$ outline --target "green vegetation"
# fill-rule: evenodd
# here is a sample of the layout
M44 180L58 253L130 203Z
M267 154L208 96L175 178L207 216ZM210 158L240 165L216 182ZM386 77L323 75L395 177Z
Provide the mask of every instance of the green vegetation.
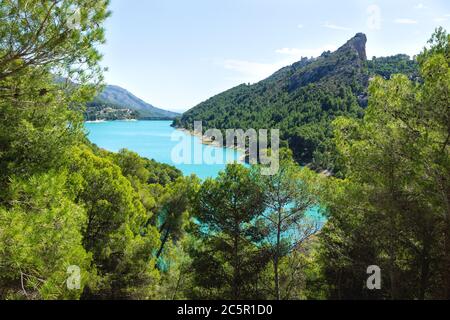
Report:
M193 292L200 298L205 295L211 299L228 298L239 299L262 298L256 289L259 274L266 263L262 251L255 244L260 241L262 236L258 227L259 221L255 220L259 218L264 210L262 190L257 184L248 169L238 165L231 165L214 180L207 180L203 185L198 195L197 216L203 233L202 242L199 248L194 250L193 255L194 280L199 288L204 289L199 293Z
M100 56L94 47L104 41L102 23L108 17L107 2L84 0L0 1L0 35L11 40L0 42L0 299L328 299L450 299L450 212L449 207L450 145L450 36L442 29L437 30L426 49L417 57L418 77L413 71L415 65L402 56L365 62L365 36L358 35L335 53L325 53L318 59L301 61L254 86L240 86L186 114L181 121L194 120L198 109L207 115L208 125L293 124L291 134L284 137L295 150L281 149L280 169L275 176L262 176L260 166L229 165L217 178L202 182L194 176L184 178L176 168L143 158L126 149L112 154L87 142L82 122L86 104L93 99L101 81ZM309 158L339 167L340 176L329 177L298 165L294 160ZM381 290L370 291L365 287L369 265L381 266L383 284ZM82 274L79 288L68 288L67 283L70 266L77 266ZM220 99L245 107L209 113ZM80 13L79 28L68 28L67 24L76 8ZM311 218L311 212L319 210L328 218L323 227ZM363 110L368 72L381 73L369 82L367 109ZM276 108L264 108L269 100ZM409 75L390 75L398 70ZM56 75L69 81L54 81Z
M178 114L155 107L138 98L123 88L116 86L107 85L103 89L92 101L88 103L88 107L85 113L85 120L120 120L129 119L152 120L173 120Z
M138 119L139 115L138 113L130 109L126 109L112 105L102 104L93 102L88 104L85 113L84 117L86 121L96 121L103 120L107 121L120 120L131 120Z
M450 146L449 96L450 82L450 36L439 28L430 42L431 48L424 51L418 58L422 83L412 82L404 75L394 75L390 81L379 77L373 80L370 86L369 106L363 120L340 118L334 122L336 143L343 165L346 179L329 179L326 183L329 191L323 194L323 202L328 208L329 220L320 237L320 260L329 285L328 295L335 298L446 299L450 299L449 264L449 253L450 215L449 206ZM373 264L380 266L383 271L383 286L381 291L370 294L361 286L365 277L363 273L366 267Z
M282 144L292 149L295 159L302 165L308 164L316 170L328 170L338 174L340 169L335 157L335 146L332 141L333 133L331 123L335 118L342 116L361 118L367 105L367 89L370 77L377 74L387 77L394 73L405 73L412 76L417 71L417 62L404 55L387 58L376 58L367 62L365 50L366 38L364 34L358 34L335 52L324 52L320 57L313 59L304 59L280 70L265 80L252 85L241 85L218 95L200 104L184 114L174 122L174 126L192 129L194 121L203 121L205 130L212 128L224 129L235 128L249 129L280 128Z
M93 79L101 80L101 71L97 64L100 57L94 46L104 41L101 25L108 15L107 6L96 1L39 1L39 5L28 2L2 1L0 7L1 22L0 29L2 36L9 33L14 42L3 42L0 51L0 85L1 89L0 120L0 297L24 299L129 298L153 298L159 279L155 253L161 242L156 222L161 214L159 206L170 193L185 182L177 169L138 157L135 153L125 151L115 154L100 150L86 142L82 121L82 108L95 94ZM82 283L79 290L68 290L66 283L68 267L74 265L80 267ZM78 9L80 13L80 28L68 28L66 23ZM55 75L67 77L68 82L54 81Z
M403 74L407 76L412 80L418 80L419 76L419 70L418 65L416 60L412 59L407 55L401 54L390 57L373 57L372 60L367 61L368 69L370 75L374 76L378 75L389 81L392 75L399 74Z

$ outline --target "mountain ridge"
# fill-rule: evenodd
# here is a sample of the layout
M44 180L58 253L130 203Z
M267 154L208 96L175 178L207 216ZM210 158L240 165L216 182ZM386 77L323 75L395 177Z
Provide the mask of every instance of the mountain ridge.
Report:
M92 102L88 103L88 109L86 113L86 117L91 120L101 120L97 118L107 117L109 119L134 118L143 120L146 119L173 119L180 114L178 113L162 109L154 106L137 97L129 91L117 85L106 85L102 91L96 96Z
M297 161L302 164L309 165L318 170L338 170L332 140L332 121L339 116L361 118L367 105L367 90L370 77L382 71L385 78L394 73L414 73L418 67L415 62L409 63L409 57L401 55L387 58L368 61L366 51L367 36L362 33L358 33L333 53L328 51L315 58L304 58L293 64L280 69L266 79L251 85L242 84L218 94L199 104L175 119L173 126L192 130L194 121L203 121L204 130L213 128L222 129L236 128L247 129L266 129L275 128L280 129L282 146L291 148Z

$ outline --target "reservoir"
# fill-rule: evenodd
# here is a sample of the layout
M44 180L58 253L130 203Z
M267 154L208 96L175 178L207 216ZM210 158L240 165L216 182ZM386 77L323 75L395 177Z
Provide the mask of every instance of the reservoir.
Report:
M204 179L210 177L214 178L221 170L225 169L225 161L220 164L196 164L195 159L200 159L209 155L214 156L217 152L223 153L224 159L232 159L239 162L242 157L243 153L234 149L220 148L214 146L202 144L200 138L183 131L171 127L172 121L105 121L103 122L86 122L85 127L90 141L100 147L109 151L116 152L124 148L138 153L140 156L160 162L172 165L182 171L184 175L196 174L199 178ZM189 144L191 148L189 157L191 161L187 161L187 163L179 163L173 155L174 150L180 149L181 140L185 144Z

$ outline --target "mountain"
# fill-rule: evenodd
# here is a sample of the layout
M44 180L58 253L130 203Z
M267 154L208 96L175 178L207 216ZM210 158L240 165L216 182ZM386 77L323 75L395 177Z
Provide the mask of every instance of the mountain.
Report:
M158 108L151 105L138 98L126 90L118 86L107 85L104 89L92 102L88 104L88 109L85 116L90 120L101 118L112 119L132 118L145 119L173 119L180 114Z
M319 58L304 58L290 66L283 68L264 80L252 85L243 84L215 96L188 111L174 121L174 126L192 129L194 121L203 121L204 130L212 128L224 129L235 128L250 129L280 129L282 146L290 147L297 161L302 164L307 164L316 169L337 170L336 165L331 123L337 116L362 117L367 103L367 90L370 77L383 71L383 76L389 76L393 73L400 72L411 74L417 69L417 63L402 55L398 56L394 59L378 59L368 63L366 52L366 35L358 33L335 52L324 52Z

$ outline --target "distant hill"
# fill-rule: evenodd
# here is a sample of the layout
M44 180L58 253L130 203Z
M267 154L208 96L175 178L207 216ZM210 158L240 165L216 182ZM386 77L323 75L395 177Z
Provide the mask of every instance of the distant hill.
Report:
M244 84L231 89L211 98L188 111L174 121L174 126L192 129L194 121L203 121L205 130L212 128L225 129L232 128L253 129L280 128L282 144L291 148L298 162L309 165L318 170L325 169L336 172L336 165L331 123L337 116L362 117L367 103L367 90L370 77L377 74L387 77L394 73L405 73L412 77L417 73L417 63L407 56L401 55L389 58L376 58L369 63L366 54L366 36L360 32L335 52L325 52L319 57L310 59L304 58L290 66L281 69L268 78L253 85Z
M173 119L180 114L158 108L138 98L128 91L118 86L107 85L104 89L88 106L86 113L86 118L89 120L107 119L127 119L131 118L144 119Z

